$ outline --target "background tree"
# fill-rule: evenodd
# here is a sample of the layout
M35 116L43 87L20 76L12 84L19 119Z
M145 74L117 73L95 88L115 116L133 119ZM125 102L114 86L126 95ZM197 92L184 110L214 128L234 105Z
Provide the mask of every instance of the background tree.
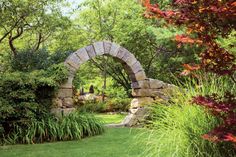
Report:
M1 14L0 23L0 46L3 50L8 51L8 48L4 45L8 45L13 55L16 56L20 48L26 48L30 49L34 51L38 50L43 43L54 33L59 30L65 29L70 23L67 17L63 16L59 8L58 1L54 0L27 0L23 1L13 0L1 0L0 10Z

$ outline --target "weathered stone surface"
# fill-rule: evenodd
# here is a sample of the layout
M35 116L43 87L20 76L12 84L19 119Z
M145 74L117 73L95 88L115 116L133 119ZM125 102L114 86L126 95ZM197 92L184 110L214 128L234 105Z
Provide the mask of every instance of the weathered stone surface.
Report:
M66 62L64 62L65 67L67 67L67 69L68 69L70 73L75 73L77 71L76 67L74 67L73 63L72 65Z
M123 124L125 126L129 127L141 125L145 122L146 118L148 115L147 109L143 107L139 107L139 108L133 110L134 112L129 114L129 115L125 117L125 118L121 124Z
M145 96L143 97L147 96L151 96L152 92L151 89L132 89L132 95L136 97L142 97Z
M142 81L138 81L139 87L143 89L149 89L150 87L149 80L140 80Z
M96 54L96 55L100 55L104 54L104 51L103 42L97 42L93 44Z
M141 81L147 79L146 75L144 71L139 71L138 73L134 74L135 80L137 81Z
M55 97L52 101L54 107L59 108L61 108L63 105L62 99L56 98Z
M120 47L118 51L117 56L118 58L122 59L122 58L125 54L127 50L125 48L121 47Z
M80 59L82 63L83 63L89 60L90 59L87 52L85 48L82 48L75 52L75 53Z
M104 41L104 54L109 54L111 49L112 43L107 41Z
M131 84L131 88L134 89L140 89L140 87L138 83L139 82L132 82Z
M131 54L131 56L130 54L128 58L124 60L127 64L128 65L131 67L137 62L137 60L133 54Z
M119 49L120 47L120 46L114 43L112 43L111 49L109 54L112 56L115 56L116 57Z
M71 89L65 88L60 88L58 91L58 95L56 95L60 98L69 98L67 97L72 98L73 94L73 91L71 87Z
M163 88L165 84L163 81L161 81L154 79L149 79L150 84L150 88L156 89L155 88L157 89L160 88Z
M136 73L140 71L143 71L142 67L139 61L137 61L133 66L132 64L131 68L134 74L135 73Z
M137 120L136 115L132 114L129 114L129 116L128 114L122 122L122 124L123 124L128 127L130 127L135 126L138 122L138 118Z
M132 82L131 87L131 88L136 89L150 89L150 87L149 80L143 80L136 82Z
M64 82L61 86L61 88L72 88L73 83L72 85L73 80L73 77L69 77L66 82Z
M163 89L132 89L132 95L136 97L155 97L157 96L164 99L169 99L170 96L166 93L161 90Z
M93 45L90 45L86 47L85 48L89 57L92 58L96 56L96 53L94 49Z
M78 57L75 53L72 53L66 60L65 62L70 65L74 67L76 69L78 69L81 63L80 59Z
M64 98L63 101L63 105L67 107L73 107L73 103L74 103L73 99L69 97L70 98Z
M149 105L153 103L154 101L154 99L150 97L141 97L139 98L134 98L131 102L131 109L133 109L147 105Z

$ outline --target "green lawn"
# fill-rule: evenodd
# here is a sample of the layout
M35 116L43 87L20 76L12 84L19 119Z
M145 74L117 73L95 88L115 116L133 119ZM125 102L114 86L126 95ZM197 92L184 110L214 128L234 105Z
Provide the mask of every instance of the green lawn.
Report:
M145 130L141 129L119 128L107 128L105 133L101 135L83 139L79 141L58 142L54 143L50 143L30 145L25 145L3 146L0 147L0 156L3 157L137 157L144 151L142 145L138 145L138 143L136 140L137 136Z
M95 114L95 118L96 117L100 119L106 124L119 123L123 121L126 115L118 114L110 115L112 114Z

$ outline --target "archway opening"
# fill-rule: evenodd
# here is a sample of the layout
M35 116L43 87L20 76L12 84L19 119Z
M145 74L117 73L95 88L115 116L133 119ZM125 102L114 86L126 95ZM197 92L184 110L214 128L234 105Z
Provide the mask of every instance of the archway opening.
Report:
M130 80L123 67L119 62L111 57L107 56L98 56L89 60L81 65L79 69L76 73L72 83L73 85L73 97L74 105L79 111L84 112L92 112L98 117L107 123L120 123L128 113L131 100L131 89Z

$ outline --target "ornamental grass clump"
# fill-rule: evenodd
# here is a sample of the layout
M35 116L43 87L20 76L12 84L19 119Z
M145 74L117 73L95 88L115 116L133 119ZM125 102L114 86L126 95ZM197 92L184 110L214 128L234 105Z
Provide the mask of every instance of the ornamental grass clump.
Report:
M14 125L14 129L11 134L6 135L2 140L1 138L2 144L16 144L18 144L16 143L25 144L30 144L47 142L62 141L73 140L77 140L85 137L92 136L100 134L104 132L104 128L102 122L94 117L93 115L84 113L75 112L60 118L56 118L52 116L49 116L40 120L31 120L31 122L27 122L26 121L25 126L19 125L16 124L18 123L12 124Z
M233 157L236 153L236 151L231 143L221 142L217 143L204 139L204 135L211 131L222 123L222 119L219 118L211 114L207 109L202 106L197 105L193 103L192 99L194 96L210 94L217 92L223 95L227 91L234 92L236 87L226 78L217 78L213 76L208 76L203 79L199 79L198 82L189 79L186 83L181 85L182 91L177 91L170 101L165 104L161 104L159 103L155 104L150 108L152 112L151 117L150 125L147 126L152 130L149 136L144 143L147 147L146 146L146 150L142 156L149 157L210 157Z

